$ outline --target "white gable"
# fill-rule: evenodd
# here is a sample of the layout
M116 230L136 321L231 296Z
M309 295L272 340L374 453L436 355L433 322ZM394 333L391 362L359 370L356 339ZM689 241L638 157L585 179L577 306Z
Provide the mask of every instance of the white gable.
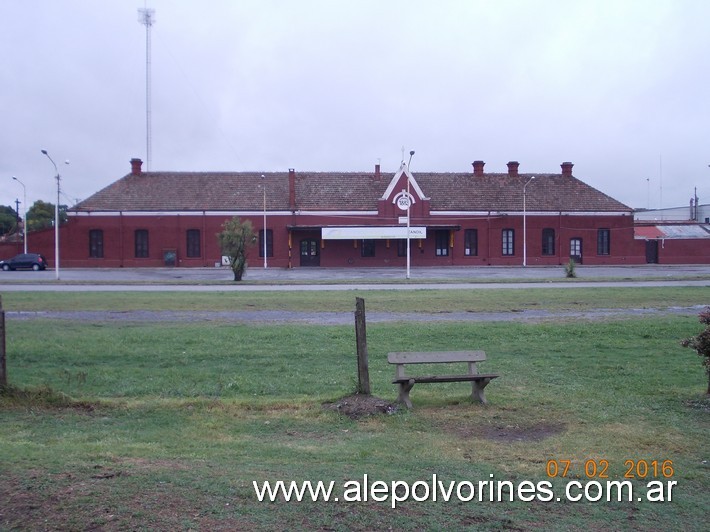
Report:
M430 199L425 197L415 178L411 174L406 164L402 163L401 167L394 176L383 195L381 199L389 200L403 175L404 173L405 178L409 180L410 192L415 202L418 199Z

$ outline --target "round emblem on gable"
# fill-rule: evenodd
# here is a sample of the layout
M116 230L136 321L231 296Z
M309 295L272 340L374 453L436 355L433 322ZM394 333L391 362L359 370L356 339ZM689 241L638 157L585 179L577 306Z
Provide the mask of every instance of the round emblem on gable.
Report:
M397 205L401 210L405 211L409 209L411 205L411 202L408 196L403 196L397 199Z
M413 199L406 191L402 191L394 198L394 202L400 210L407 211L411 207L413 203Z

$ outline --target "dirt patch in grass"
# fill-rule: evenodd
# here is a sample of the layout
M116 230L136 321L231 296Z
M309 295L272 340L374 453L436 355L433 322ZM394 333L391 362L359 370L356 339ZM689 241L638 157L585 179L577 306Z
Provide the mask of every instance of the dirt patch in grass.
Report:
M494 441L510 443L511 442L540 441L552 436L562 433L567 429L565 423L541 422L533 424L483 424L466 428L465 430L457 431L462 437L467 438L472 436L476 437L480 437Z
M441 422L435 422L436 427L443 431L454 434L463 439L478 438L486 439L491 441L507 443L522 442L536 442L563 433L567 428L566 423L543 420L531 420L521 421L499 418L474 420L470 419L454 419L450 418Z
M153 459L130 457L123 457L112 460L119 465L124 464L129 468L137 471L144 470L148 470L148 471L161 469L170 470L179 470L183 471L191 469L189 465L178 460L158 459ZM100 469L102 466L95 466L95 469Z
M329 410L334 410L353 419L358 419L374 415L385 414L391 414L397 411L399 407L398 405L374 396L359 394L354 394L330 403L324 403L323 408Z
M221 504L216 508L213 500L166 484L156 483L147 475L143 483L142 471L97 468L88 470L57 473L32 470L21 476L16 474L4 474L0 480L0 530L131 530L152 529L157 530L184 529L207 530L241 530L256 529L256 525L230 508L229 504ZM138 487L127 487L124 482L131 477L139 477Z

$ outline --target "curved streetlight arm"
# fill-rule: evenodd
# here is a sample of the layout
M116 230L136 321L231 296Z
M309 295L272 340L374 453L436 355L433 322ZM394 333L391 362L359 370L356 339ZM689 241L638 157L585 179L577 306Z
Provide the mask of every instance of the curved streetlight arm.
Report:
M56 164L48 153L47 150L42 149L41 152L43 154L48 158L53 165L55 169L56 175L59 176L59 173L58 168Z
M531 176L529 180L525 183L523 191L525 192L527 186L536 178L535 176Z

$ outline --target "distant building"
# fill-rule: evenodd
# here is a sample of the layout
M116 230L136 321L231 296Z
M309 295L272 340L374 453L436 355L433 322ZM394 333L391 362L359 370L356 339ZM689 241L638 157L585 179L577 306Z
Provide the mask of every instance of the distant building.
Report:
M710 204L700 204L695 207L692 202L689 206L658 209L639 209L634 212L634 217L637 222L662 222L666 221L675 222L688 222L706 224L710 224Z
M699 205L694 198L688 206L659 209L641 209L634 212L635 222L635 239L644 242L646 259L647 263L679 264L702 263L710 263L710 205Z

